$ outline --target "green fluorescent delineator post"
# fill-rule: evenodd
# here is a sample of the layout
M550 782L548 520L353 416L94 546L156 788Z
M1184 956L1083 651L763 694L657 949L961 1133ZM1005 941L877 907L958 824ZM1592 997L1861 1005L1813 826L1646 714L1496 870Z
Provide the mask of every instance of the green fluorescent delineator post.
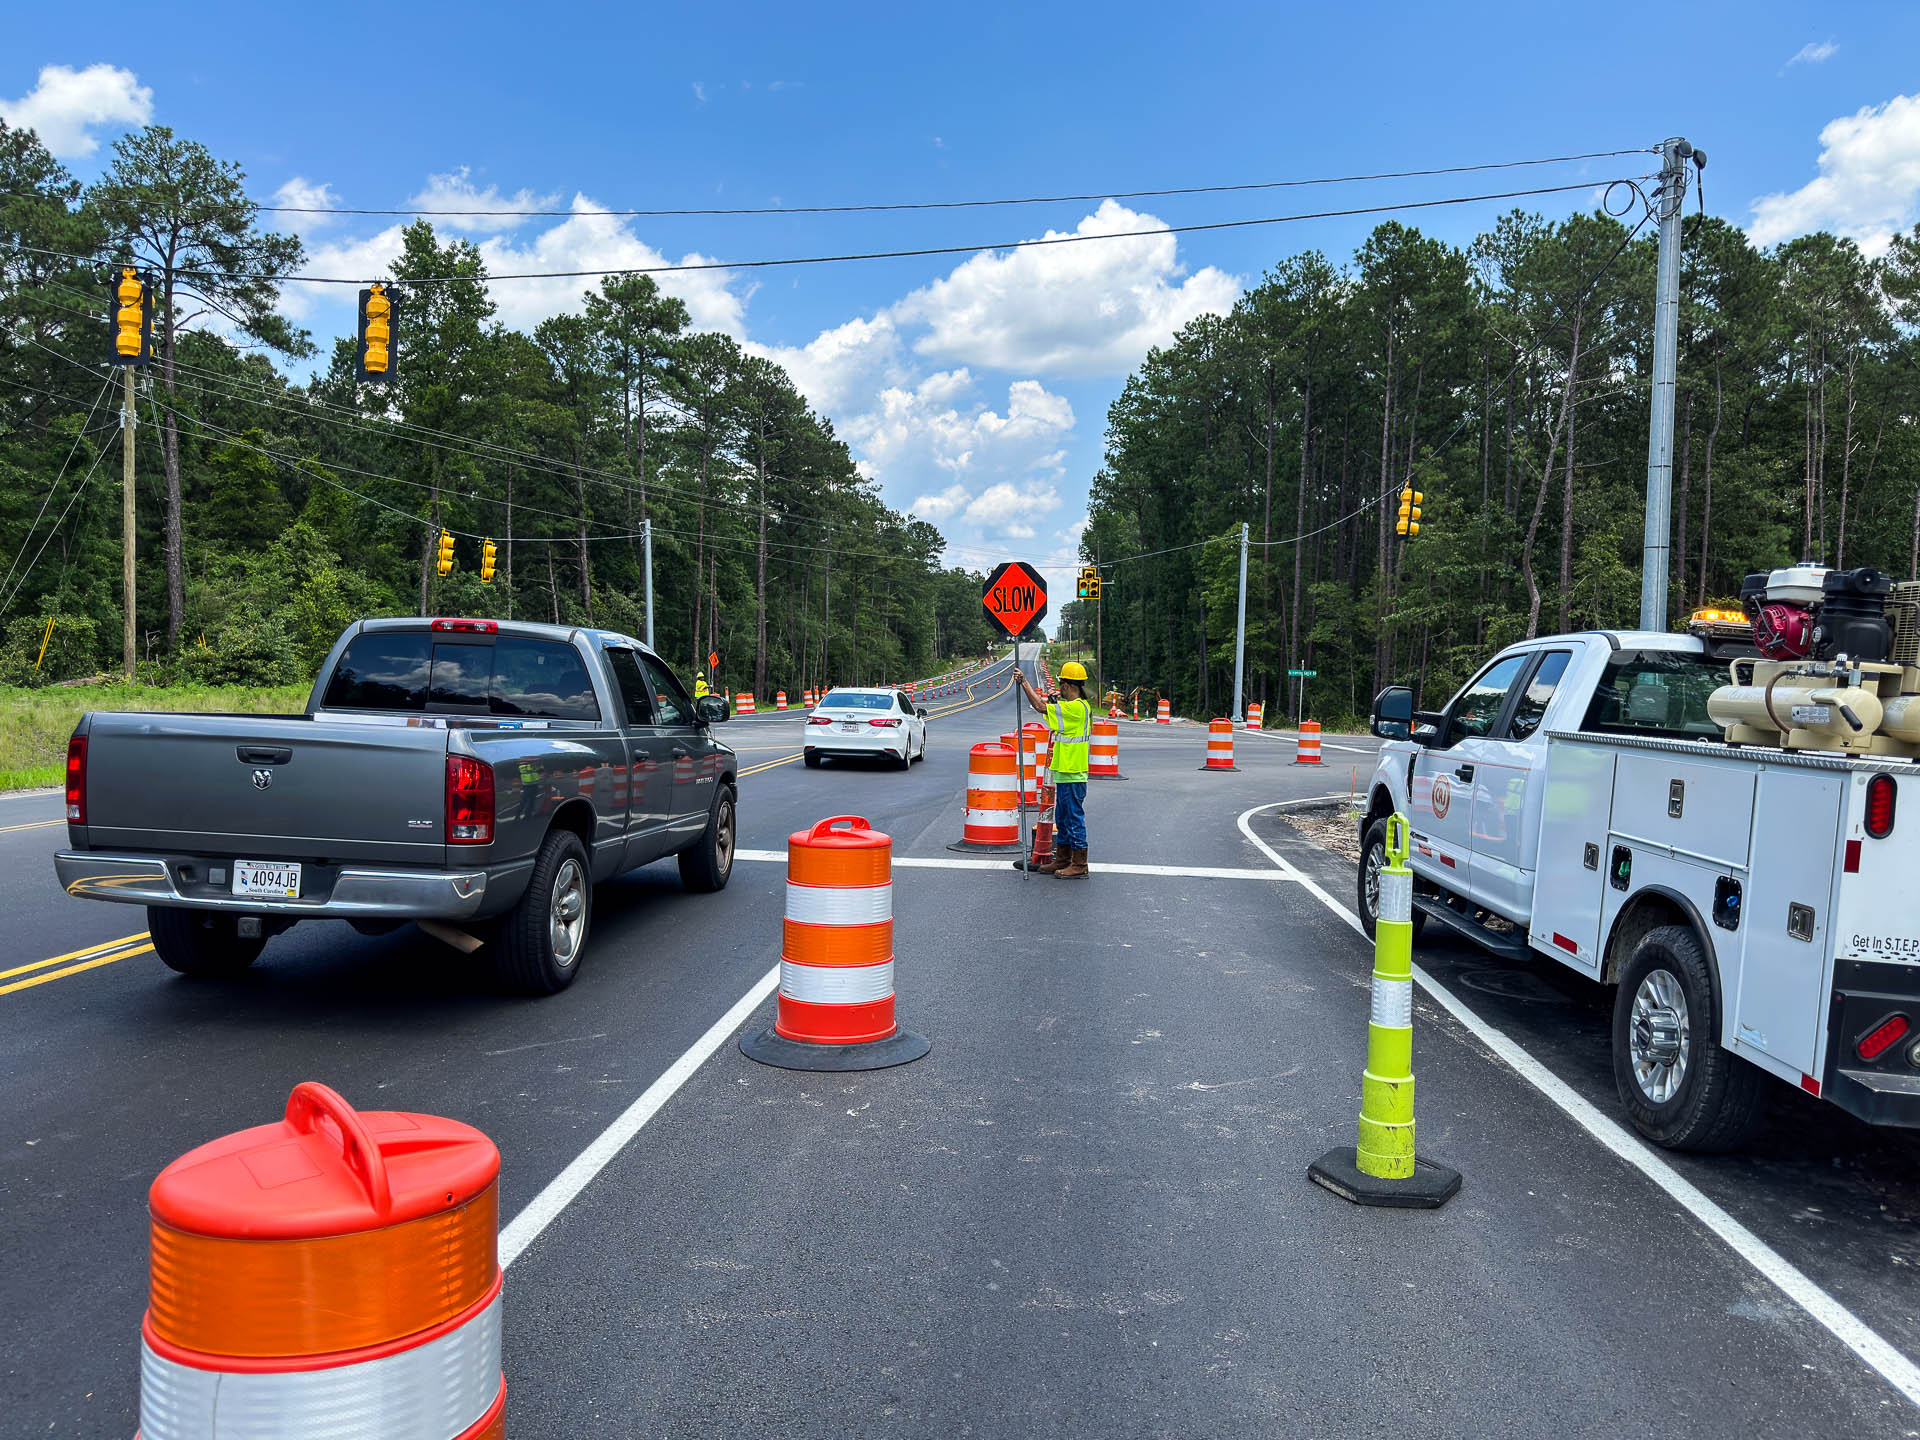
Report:
M1355 1165L1363 1173L1381 1178L1404 1179L1414 1174L1414 1079L1412 1069L1412 874L1408 866L1408 833L1406 817L1397 813L1387 819L1386 865L1380 873L1367 1063L1363 1083Z
M1459 1172L1416 1155L1412 1055L1413 987L1413 875L1409 865L1409 827L1406 815L1395 813L1387 817L1374 909L1375 957L1372 978L1367 1052L1356 1146L1331 1150L1308 1167L1311 1180L1354 1203L1404 1208L1437 1208L1461 1188Z

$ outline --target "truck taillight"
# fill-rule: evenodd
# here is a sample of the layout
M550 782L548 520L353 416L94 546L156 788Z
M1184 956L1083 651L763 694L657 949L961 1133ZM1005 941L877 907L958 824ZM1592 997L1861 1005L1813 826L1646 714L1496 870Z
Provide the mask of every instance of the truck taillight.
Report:
M1896 1014L1883 1021L1859 1040L1856 1044L1856 1052L1862 1060L1871 1061L1876 1059L1906 1035L1910 1027L1908 1017L1903 1014Z
M1868 781L1864 827L1868 837L1879 839L1887 837L1894 827L1896 802L1896 785L1892 775L1876 774Z
M492 620L474 619L439 618L431 622L430 629L435 632L442 632L486 634L498 634L498 623Z
M492 842L495 816L495 794L494 775L491 766L470 757L449 755L446 762L447 841L453 844L485 844Z
M65 800L67 822L84 826L87 822L86 811L86 771L87 737L75 736L70 739L66 759Z

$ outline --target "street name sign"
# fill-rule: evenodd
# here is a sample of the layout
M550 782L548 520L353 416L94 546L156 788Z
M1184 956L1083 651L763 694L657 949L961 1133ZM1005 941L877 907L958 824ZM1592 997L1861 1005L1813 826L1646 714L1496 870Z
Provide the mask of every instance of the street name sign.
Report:
M1035 568L1022 561L1008 561L998 566L987 579L982 598L983 609L989 621L1010 638L1017 638L1045 618L1048 609L1046 581Z
M1311 669L1289 669L1287 673L1291 677L1299 677L1312 678L1317 677L1317 670Z

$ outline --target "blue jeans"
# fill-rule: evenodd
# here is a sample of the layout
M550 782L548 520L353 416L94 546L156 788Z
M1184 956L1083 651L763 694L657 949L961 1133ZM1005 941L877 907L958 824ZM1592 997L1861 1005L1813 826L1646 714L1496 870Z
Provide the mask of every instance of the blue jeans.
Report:
M1084 806L1087 782L1058 783L1055 788L1055 823L1060 845L1084 851L1088 844L1086 831Z

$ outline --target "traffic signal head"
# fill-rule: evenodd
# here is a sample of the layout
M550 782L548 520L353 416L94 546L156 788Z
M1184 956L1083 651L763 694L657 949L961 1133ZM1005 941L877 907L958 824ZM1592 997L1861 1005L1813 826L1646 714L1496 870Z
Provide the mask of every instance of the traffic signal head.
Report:
M1398 515L1396 523L1396 534L1412 538L1420 533L1421 506L1424 499L1423 492L1416 491L1410 485L1404 487L1400 495Z
M356 372L359 379L372 381L385 381L391 379L396 348L396 314L384 284L375 284L359 292L359 315L356 354Z
M149 281L130 266L121 266L114 273L110 288L110 317L113 333L113 350L110 363L122 366L146 367L152 359L152 289Z
M483 583L490 583L495 576L497 549L495 543L489 538L483 541L480 578Z
M437 573L441 576L447 576L454 566L454 536L452 531L444 528L440 533L438 542Z

